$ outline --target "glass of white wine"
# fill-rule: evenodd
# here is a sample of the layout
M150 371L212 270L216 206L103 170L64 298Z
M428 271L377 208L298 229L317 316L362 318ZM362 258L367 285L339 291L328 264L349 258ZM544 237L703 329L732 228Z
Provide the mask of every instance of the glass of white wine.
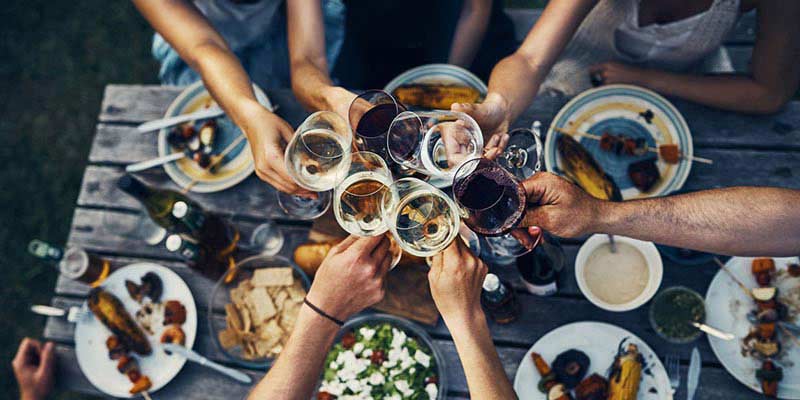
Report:
M343 176L334 191L333 210L338 223L346 232L359 236L376 236L384 234L388 231L386 208L384 202L391 202L390 187L393 181L392 175L385 161L377 154L367 151L352 153L350 167L342 172ZM403 252L393 240L390 249L393 257L392 262L392 268L399 262Z
M352 132L347 122L337 114L329 111L321 111L311 114L297 129L293 137L286 147L284 160L288 173L300 187L317 193L317 198L290 195L278 192L278 203L286 213L302 219L314 219L324 214L330 206L331 198L330 191L335 188L342 171L349 169L352 143Z
M448 195L428 183L415 178L403 178L394 182L390 187L391 201L384 202L384 212L389 216L388 225L393 236L403 250L413 255L424 258L434 255L446 248L459 233L460 220L456 205Z
M467 114L449 111L435 110L436 111L416 112L408 111L400 113L393 121L387 137L387 148L390 158L400 165L439 180L451 182L455 173L464 162L482 155L484 146L482 132L477 123Z

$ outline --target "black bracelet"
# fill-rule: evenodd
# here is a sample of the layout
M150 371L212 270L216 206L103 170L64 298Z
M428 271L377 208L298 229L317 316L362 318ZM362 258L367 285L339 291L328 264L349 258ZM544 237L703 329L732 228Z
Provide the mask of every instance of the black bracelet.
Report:
M304 299L304 303L308 306L314 311L320 315L328 319L333 322L339 326L343 326L344 322L328 314L322 310L318 307L314 305L309 301L305 297Z

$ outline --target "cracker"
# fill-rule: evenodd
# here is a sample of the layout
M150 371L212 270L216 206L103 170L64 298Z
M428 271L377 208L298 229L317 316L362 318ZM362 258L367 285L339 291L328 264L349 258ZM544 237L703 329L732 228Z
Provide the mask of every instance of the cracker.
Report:
M230 292L231 301L235 304L239 305L240 304L244 304L247 292L248 291L240 287L236 287L238 288L231 289Z
M246 330L244 326L242 318L237 308L234 304L226 304L225 307L226 319L228 326L237 332L245 332Z
M286 290L281 289L273 298L273 301L278 311L282 310L284 307L284 303L289 297L289 295Z
M287 287L286 286L286 290L289 295L289 297L293 300L300 302L305 298L306 292L302 285L302 281L296 280L293 284Z
M218 338L221 346L226 350L228 350L239 345L240 343L239 338L236 332L229 328L224 330L223 330L218 333Z
M252 313L251 318L252 316L253 323L257 325L271 318L276 315L277 311L273 302L266 290L262 287L253 289L247 296L246 303Z
M294 279L292 267L282 267L280 268L263 268L255 271L250 281L255 287L264 287L287 286L293 285Z

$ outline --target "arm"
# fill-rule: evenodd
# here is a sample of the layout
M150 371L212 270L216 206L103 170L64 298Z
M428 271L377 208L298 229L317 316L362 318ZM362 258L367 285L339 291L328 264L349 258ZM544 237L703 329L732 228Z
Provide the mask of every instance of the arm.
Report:
M384 294L384 279L391 263L388 239L384 236L361 238L350 236L338 245L331 249L317 272L311 288L306 298L313 304L339 320L343 320L381 300ZM339 329L338 325L303 304L291 335L279 357L268 373L254 388L248 398L252 400L269 399L290 399L305 400L311 397L323 369L327 353ZM358 296L352 296L352 287L360 288Z
M728 255L788 256L800 254L800 209L795 205L800 204L800 191L780 188L758 187L738 187L708 190L681 195L615 203L595 199L565 180L549 173L538 173L524 182L530 204L537 204L528 208L523 226L537 226L563 237L574 237L592 233L610 233L680 247Z
M539 19L526 37L520 48L513 54L500 61L493 70L489 82L489 92L483 104L456 104L451 108L455 111L466 112L474 117L485 131L485 135L505 133L510 122L516 119L533 100L537 93L540 85L557 59L572 37L582 21L596 4L598 0L554 0L549 2Z
M455 31L448 59L449 63L461 66L467 68L471 65L481 45L488 27L492 6L492 0L466 0L464 4Z
M330 110L336 112L348 121L348 109L351 102L356 96L345 89L333 85L329 75L325 50L324 29L322 10L320 0L289 0L287 4L288 24L288 38L293 92L300 103L310 110Z
M431 265L431 269L428 276L434 300L453 338L466 378L471 398L478 400L491 399L504 400L517 398L493 344L485 316L480 304L481 287L487 272L487 266L469 250L461 240L457 238L441 253L434 256Z
M591 71L604 77L604 83L631 83L650 88L665 95L678 97L713 107L747 113L763 114L776 112L791 99L800 84L800 25L796 22L800 14L800 2L782 2L778 0L761 0L757 9L758 25L757 38L752 57L751 73L747 75L694 75L673 73L651 69L641 69L616 63L605 63L592 67Z
M300 192L299 188L287 174L283 165L283 154L282 141L287 141L294 131L287 123L260 105L255 97L249 77L236 57L228 47L225 41L190 1L182 0L133 0L135 5L152 26L178 53L185 62L202 76L205 85L213 97L247 137L256 163L256 173L263 179L282 191L292 193Z

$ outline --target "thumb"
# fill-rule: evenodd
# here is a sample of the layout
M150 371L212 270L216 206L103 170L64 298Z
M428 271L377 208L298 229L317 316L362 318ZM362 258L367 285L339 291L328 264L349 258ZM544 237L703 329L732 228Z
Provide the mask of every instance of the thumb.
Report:
M522 182L526 193L529 206L538 205L542 205L545 201L547 190L547 173L537 173Z
M39 366L37 372L37 374L40 378L52 376L54 371L55 365L55 347L53 342L47 342L43 347L40 357L41 357Z

